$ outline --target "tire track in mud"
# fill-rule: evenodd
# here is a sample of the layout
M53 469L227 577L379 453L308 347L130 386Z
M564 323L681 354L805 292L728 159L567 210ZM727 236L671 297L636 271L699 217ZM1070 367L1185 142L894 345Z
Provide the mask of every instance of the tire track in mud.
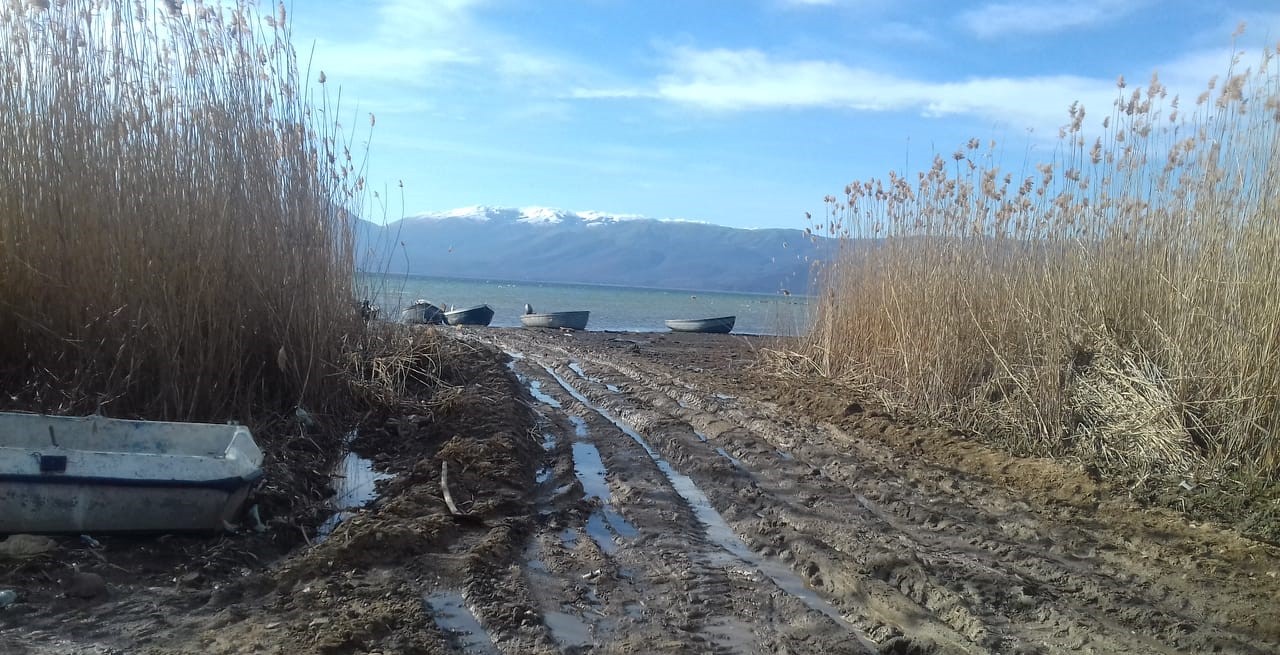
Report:
M771 579L779 588L802 602L810 608L823 614L846 629L853 629L836 610L806 587L795 575L769 558L759 556L747 549L739 537L734 533L706 496L689 477L674 469L648 441L631 426L594 404L562 377L544 364L543 369L567 392L586 408L606 419L642 448L667 479L668 483L685 502L703 527L706 538L725 553L712 552L710 559L730 562L736 559L738 563L750 566ZM717 451L741 469L741 463L721 450ZM874 645L868 642L864 642L865 647Z
M543 417L563 435L573 434L572 444L554 444L554 471L546 476L550 508L575 485L560 483L573 474L592 504L584 521L580 516L563 529L554 520L532 540L527 567L543 593L543 614L562 647L570 650L590 645L602 652L873 652L872 643L860 640L839 614L805 586L789 569L775 563L772 567L737 538L694 484L669 465L639 435L600 409L555 372L520 359L517 371L542 405ZM596 466L612 471L608 491L582 470L583 453L599 454ZM568 449L573 469L563 460Z
M927 613L916 608L906 609L899 603L877 601L873 599L870 603L905 623L928 626L916 629L918 643L907 637L899 630L889 628L863 605L848 608L861 615L857 629L878 635L886 652L927 652L933 650L931 643L948 643L960 651L983 652L966 647L966 638L949 634L950 630ZM695 470L712 470L712 479L723 477L737 477L748 486L738 493L757 497L761 495L754 475L743 464L720 447L708 444L706 436L685 424L682 439L669 439L665 445ZM822 589L824 585L820 568L813 557L801 563L796 556L796 550L779 549L782 560L774 559L774 549L761 549L758 542L753 542L750 550L735 553L746 560L763 560L784 568L789 561L794 567L788 576L795 584L782 584L795 594L816 600L826 607L831 606L798 578L803 577L813 588ZM606 402L611 396L617 405L616 411L635 426L643 425L645 430L669 435L679 431L678 426L664 425L661 417L647 416L642 409L629 406L627 395L600 395L600 402ZM702 450L711 449L714 455L702 454L702 463L683 450L695 443L699 444ZM722 532L732 536L732 542L742 543L733 530L717 514ZM581 374L582 366L571 361L564 366L589 382L594 381ZM869 650L875 650L877 645L865 640L862 645ZM765 505L757 502L756 513L760 515ZM710 504L700 490L701 504ZM601 412L608 420L618 421L605 412ZM548 374L563 380L555 372L548 369ZM661 457L656 451L649 454L655 458ZM721 401L730 398L719 393ZM637 387L634 378L629 387ZM855 580L854 586L861 586L861 581ZM595 380L601 386L608 383ZM827 551L836 552L828 546Z
M1034 508L1008 490L955 471L939 470L834 427L782 416L776 408L683 378L670 366L575 346L571 341L514 333L500 336L501 347L521 350L589 402L648 437L656 453L690 477L756 556L785 562L886 652L1280 652L1280 642L1265 626L1280 597L1254 585L1248 592L1222 584L1205 585L1194 573L1139 555L1150 537L1123 533L1086 516L1068 516L1053 508ZM869 430L908 429L869 419ZM1253 606L1253 617L1238 612Z

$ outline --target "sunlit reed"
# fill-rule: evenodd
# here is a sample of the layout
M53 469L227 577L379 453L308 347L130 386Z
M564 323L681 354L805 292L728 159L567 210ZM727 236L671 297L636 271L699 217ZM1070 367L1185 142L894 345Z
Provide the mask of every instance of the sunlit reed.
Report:
M843 239L840 260L825 271L814 329L789 365L841 381L853 392L875 397L887 406L1000 440L1023 453L1077 456L1129 471L1166 472L1211 467L1274 473L1280 466L1280 193L1280 78L1272 68L1278 49L1250 68L1238 60L1197 98L1178 98L1155 76L1141 89L1118 80L1118 100L1102 114L1073 105L1051 157L1039 164L1000 168L1011 157L997 144L972 140L911 180L898 175L851 183L840 197L828 197L826 215L812 218L811 232Z
M343 344L362 328L352 302L353 250L348 209L358 203L363 175L347 146L354 128L341 126L317 72L299 73L283 4L259 14L255 4L227 5L174 1L70 0L61 2L6 2L0 9L0 283L0 372L5 381L0 405L40 411L88 411L172 419L229 420L265 409L285 411L300 403L321 408L333 395Z

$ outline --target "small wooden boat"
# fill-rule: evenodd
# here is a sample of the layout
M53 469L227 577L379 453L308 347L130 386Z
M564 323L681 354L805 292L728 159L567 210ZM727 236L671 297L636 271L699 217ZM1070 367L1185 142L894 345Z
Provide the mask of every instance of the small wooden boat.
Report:
M665 324L669 329L679 332L720 333L729 333L733 328L737 316L722 317L701 319L678 319L666 320Z
M482 304L462 309L453 310L444 312L445 319L449 325L467 325L488 326L494 315L494 310L486 304Z
M562 328L578 330L585 330L589 317L589 311L569 311L565 312L537 313L526 313L520 317L521 322L524 327L551 328Z
M419 299L401 311L401 322L407 324L421 324L440 325L445 323L444 312L438 307L424 299Z
M261 478L263 455L246 427L233 425L122 420L98 416L68 417L0 412L0 517L0 533L68 533L218 531L235 516L254 482Z

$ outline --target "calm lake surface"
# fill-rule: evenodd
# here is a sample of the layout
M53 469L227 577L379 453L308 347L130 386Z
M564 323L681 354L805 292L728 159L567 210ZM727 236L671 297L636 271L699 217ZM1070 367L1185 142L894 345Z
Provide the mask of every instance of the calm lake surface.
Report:
M470 280L447 278L395 275L383 277L361 273L357 278L358 289L373 297L387 319L399 318L400 310L421 297L438 306L466 307L486 303L495 310L492 326L519 327L519 317L528 302L538 312L590 310L589 330L639 331L668 331L662 321L677 318L706 318L733 315L737 317L733 332L747 334L796 335L804 331L808 324L808 303L805 297L696 291L679 291L592 285Z

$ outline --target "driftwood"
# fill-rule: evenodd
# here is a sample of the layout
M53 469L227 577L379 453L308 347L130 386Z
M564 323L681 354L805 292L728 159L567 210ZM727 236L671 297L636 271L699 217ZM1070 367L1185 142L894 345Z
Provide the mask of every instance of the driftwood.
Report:
M455 516L463 516L453 499L448 486L448 465L447 461L442 461L441 472L441 486L443 497L451 513Z

